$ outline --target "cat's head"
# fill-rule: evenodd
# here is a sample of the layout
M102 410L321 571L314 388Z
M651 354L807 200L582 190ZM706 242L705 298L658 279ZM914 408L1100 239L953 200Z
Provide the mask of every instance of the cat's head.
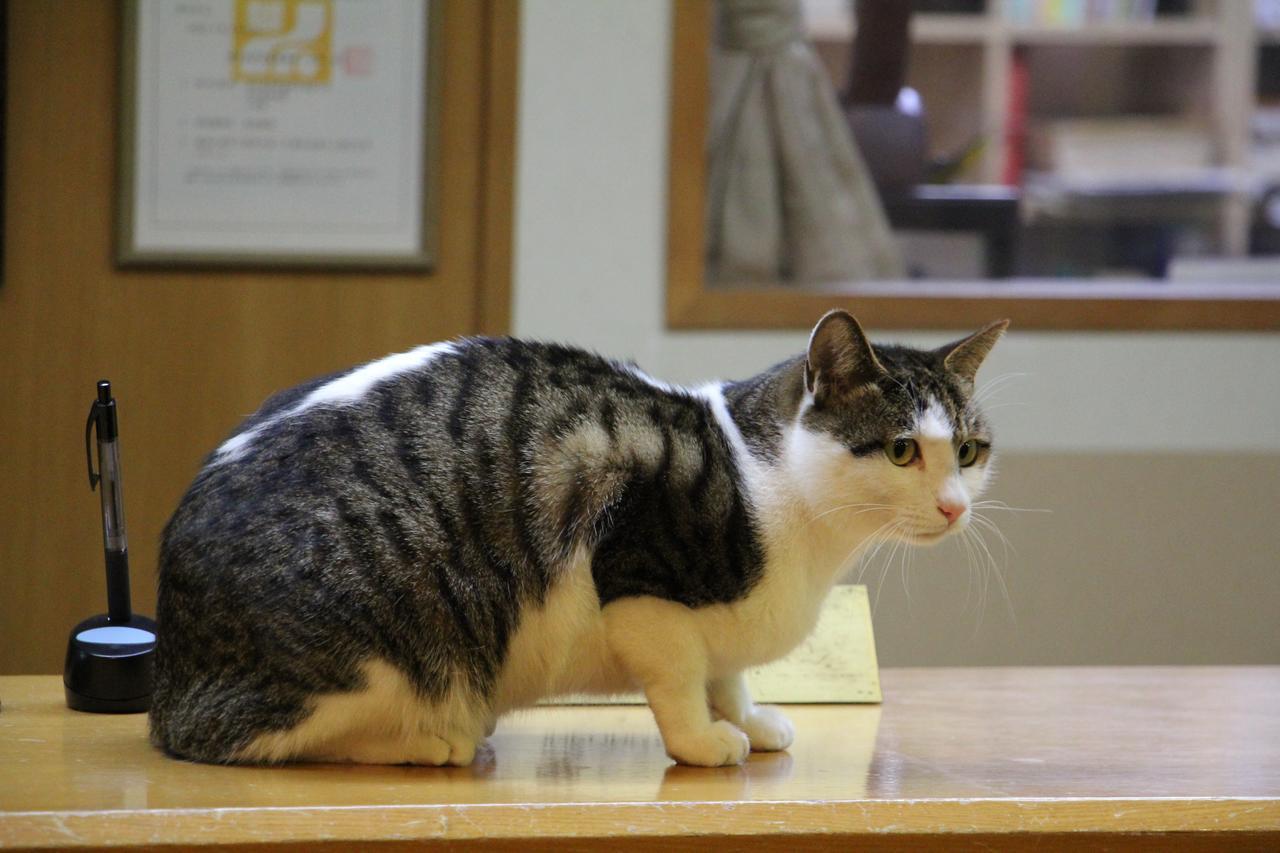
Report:
M932 544L965 527L971 517L970 504L983 492L991 472L992 435L974 400L976 372L1009 323L998 320L966 338L934 350L870 344L854 317L837 309L826 314L813 329L804 364L804 393L798 418L790 436L792 462L801 466L801 481L811 506L860 527L873 526L886 535L918 544Z

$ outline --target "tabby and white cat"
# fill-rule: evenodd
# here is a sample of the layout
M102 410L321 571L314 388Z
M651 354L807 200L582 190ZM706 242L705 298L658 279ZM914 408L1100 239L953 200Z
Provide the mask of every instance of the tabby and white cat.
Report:
M1001 321L938 351L871 345L851 315L832 310L813 329L807 352L743 382L716 382L694 389L666 385L634 367L576 349L509 339L460 339L396 355L274 395L210 456L165 529L159 567L159 633L150 737L173 755L200 761L238 763L326 760L370 763L467 764L500 715L556 694L644 690L669 754L682 763L713 766L742 762L750 750L782 750L792 742L793 727L778 710L753 704L741 672L786 654L810 633L823 600L860 545L878 536L932 544L966 525L969 503L985 486L991 437L972 399L976 370L1008 325Z

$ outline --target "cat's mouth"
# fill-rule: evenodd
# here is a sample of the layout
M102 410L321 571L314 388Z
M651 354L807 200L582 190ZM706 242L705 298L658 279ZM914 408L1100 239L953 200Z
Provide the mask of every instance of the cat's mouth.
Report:
M951 525L935 530L925 530L909 529L902 532L902 536L909 544L918 545L931 545L936 544L948 536L954 530Z

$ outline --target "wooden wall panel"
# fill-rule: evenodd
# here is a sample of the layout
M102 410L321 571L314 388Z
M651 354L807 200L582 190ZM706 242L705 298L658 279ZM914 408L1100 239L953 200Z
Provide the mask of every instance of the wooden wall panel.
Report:
M439 264L434 274L119 270L113 264L117 81L120 22L118 4L13 0L9 3L5 261L0 296L0 673L60 672L67 631L79 619L105 609L98 498L87 489L82 430L96 379L111 378L119 400L126 503L136 609L154 614L154 567L161 528L207 452L269 393L306 378L422 343L473 331L504 332L509 266L510 189L487 189L486 180L511 174L512 117L496 114L514 105L514 6L454 0L444 8Z

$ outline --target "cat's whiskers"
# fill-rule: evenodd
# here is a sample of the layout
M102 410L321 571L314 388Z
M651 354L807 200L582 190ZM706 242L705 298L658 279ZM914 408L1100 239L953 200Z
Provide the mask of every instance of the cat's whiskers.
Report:
M1031 374L1024 372L1007 372L997 376L986 382L976 390L972 397L973 401L979 403L1015 379L1025 378Z
M882 567L877 583L875 596L872 607L873 614L877 611L879 599L884 587L884 583L893 562L900 549L910 546L907 539L901 536L897 536Z
M982 405L984 401L992 396L1013 380L1030 376L1031 374L1024 372L1009 372L998 376L986 383L973 394L969 402L969 408L976 408Z
M976 570L973 550L966 535L966 530L962 530L956 541L965 554L967 570L966 596L962 606L962 613L967 612L973 597Z
M918 399L913 388L890 374L886 378L891 380L903 390L914 403Z
M972 512L972 518L973 522L990 531L998 537L1004 550L1004 557L1007 564L1011 552L1016 555L1016 550L1009 540L993 521L977 512Z
M851 516L856 516L871 512L878 510L894 510L893 506L887 504L867 503L849 503L830 508L815 515L806 521L803 526L807 526L833 513L847 509L860 508L859 512L852 513Z
M1013 507L1002 501L992 500L984 500L971 503L971 508L977 510L993 510L1013 512L1048 513L1052 513L1054 510L1042 508L1031 508Z
M976 590L975 615L974 627L970 638L976 638L981 630L985 613L987 567L982 563L979 551L974 543L972 530L966 527L961 533L960 540L964 546L970 570L969 575L970 583L966 598L966 607L974 590Z
M894 519L877 529L863 544L874 544L874 548L860 557L862 565L856 581L860 585L866 572L885 545L894 540L893 534L904 522L900 519ZM861 544L853 550L863 546ZM851 550L850 555L854 554Z
M891 519L883 523L851 548L840 563L842 575L846 573L858 560L865 560L867 556L866 549L873 547L878 548L883 542L889 531L896 523L897 519ZM863 554L857 554L861 550Z
M973 551L977 573L977 622L976 629L980 629L985 616L988 598L991 572L990 565L982 548L975 528L969 527L962 532Z
M913 566L916 549L909 547L903 550L903 555L901 563L901 579L908 606L908 612L911 613L911 594L909 584L909 577L912 566Z
M984 414L989 415L993 412L1003 409L1012 408L1022 408L1029 407L1030 403L1020 402L1006 402L988 406L984 406L982 410Z
M872 602L872 612L879 610L879 598L884 591L884 582L893 566L893 562L903 547L909 547L908 540L898 536L884 561L879 578L876 582L876 601Z
M1016 624L1016 615L1013 609L1007 586L997 560L987 544L981 532L984 528L981 525L967 528L965 532L970 532L981 553L985 558L990 574L994 576L1004 598L1008 612L1012 621ZM985 529L995 530L999 535L1003 536L987 519L983 519L988 525Z

